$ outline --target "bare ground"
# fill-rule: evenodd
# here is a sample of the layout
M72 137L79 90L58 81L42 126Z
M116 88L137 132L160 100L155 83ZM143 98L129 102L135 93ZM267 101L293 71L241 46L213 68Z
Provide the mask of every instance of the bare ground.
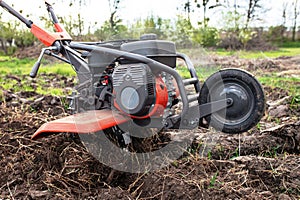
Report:
M300 106L291 106L291 100L287 91L281 89L264 86L268 102L266 113L260 125L241 135L230 135L200 128L194 131L198 134L192 145L182 157L165 168L157 171L143 174L133 174L116 171L102 164L89 154L76 136L69 134L54 135L40 140L34 141L30 139L35 130L45 122L68 115L63 98L52 96L45 96L32 92L16 93L13 88L9 91L1 89L3 96L1 101L0 122L0 199L81 199L85 198L94 199L300 199ZM214 61L224 67L237 67L246 69L256 74L265 73L279 73L283 76L299 76L299 57L288 58L253 60L213 57ZM19 84L28 84L27 82L23 83L23 77L6 76L7 81L18 79ZM56 76L58 80L65 79L66 87L73 87L73 81L64 77ZM50 82L54 77L41 76Z

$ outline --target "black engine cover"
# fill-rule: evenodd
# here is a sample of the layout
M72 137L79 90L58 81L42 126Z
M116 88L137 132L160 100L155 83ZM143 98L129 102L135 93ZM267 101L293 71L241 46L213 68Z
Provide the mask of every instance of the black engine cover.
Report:
M140 116L146 116L149 112L152 106L155 102L155 78L147 64L139 63L131 64L121 65L115 68L113 75L113 86L114 90L116 107L118 107L123 111L131 115Z
M176 66L176 61L177 55L176 50L175 43L169 41L157 40L140 40L142 41L138 41L126 43L122 44L120 48L123 51L125 51L142 55L169 66L173 68L177 67Z

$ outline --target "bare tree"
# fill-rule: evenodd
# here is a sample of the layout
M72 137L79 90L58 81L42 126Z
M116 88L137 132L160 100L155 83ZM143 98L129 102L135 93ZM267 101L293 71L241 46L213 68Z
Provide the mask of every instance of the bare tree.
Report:
M202 9L203 17L202 23L204 27L207 27L209 19L208 15L207 17L207 12L209 9L213 9L222 5L220 2L220 0L194 0L194 2L192 2L189 0L187 0L184 4L184 9L185 11L188 15L188 20L190 20L190 14L191 12L195 12L196 7L197 8L200 9Z
M195 1L197 8L201 8L202 6L203 12L203 23L204 27L207 27L209 19L207 16L207 10L209 9L213 9L222 5L219 0L213 0L215 1L207 0L195 0Z
M282 22L281 27L282 25L281 30L281 42L285 41L284 40L284 35L286 27L287 15L288 2L283 2L282 5Z
M295 41L296 39L296 33L297 23L297 19L299 14L298 5L298 0L294 0L293 4L292 2L294 14L293 19L292 35L292 41Z
M69 6L72 6L73 4L77 4L81 6L81 5L86 4L86 0L69 0L70 4L69 2ZM61 0L63 1L65 0Z
M263 8L261 4L260 5L261 1L262 0L248 0L248 5L246 13L246 18L245 29L249 29L248 28L250 21L251 21L258 17L257 13L259 9L262 9Z
M110 9L110 17L109 19L110 27L112 31L115 30L115 26L116 27L119 22L120 24L120 18L119 20L116 16L116 14L119 8L120 2L120 0L108 0Z
M188 18L189 23L190 21L190 14L192 11L191 7L192 7L191 1L190 0L186 0L188 1L184 3L184 10L187 14Z

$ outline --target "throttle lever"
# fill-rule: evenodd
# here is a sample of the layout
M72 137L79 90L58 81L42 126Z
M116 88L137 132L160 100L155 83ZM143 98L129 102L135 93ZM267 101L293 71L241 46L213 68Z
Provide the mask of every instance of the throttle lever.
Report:
M30 73L30 77L33 78L35 78L36 77L41 64L41 59L42 61L43 56L45 53L48 54L50 54L46 52L52 50L57 50L58 48L54 46L51 47L43 48L37 61L34 65Z

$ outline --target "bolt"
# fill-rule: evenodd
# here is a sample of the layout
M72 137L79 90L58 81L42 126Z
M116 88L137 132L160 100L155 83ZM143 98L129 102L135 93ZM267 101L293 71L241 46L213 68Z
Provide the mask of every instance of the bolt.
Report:
M183 122L184 125L188 125L189 123L187 119L184 119Z
M230 105L234 102L233 101L230 97L228 100L227 98L227 104Z
M130 81L131 79L130 75L126 75L125 79L126 81Z
M88 97L87 101L89 105L94 105L95 101L96 100L92 97Z

